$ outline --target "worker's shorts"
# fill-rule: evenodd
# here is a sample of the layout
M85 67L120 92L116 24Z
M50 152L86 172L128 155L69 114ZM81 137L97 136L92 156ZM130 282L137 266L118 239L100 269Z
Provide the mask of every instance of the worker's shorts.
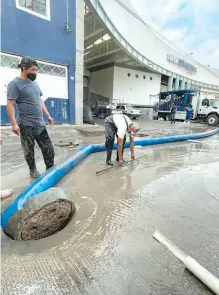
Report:
M105 134L106 140L105 145L106 149L111 150L113 149L113 145L114 145L115 138L117 131L117 130L116 126L112 123L105 121L104 126L105 124ZM124 138L123 145L124 147L126 140L126 136ZM117 139L118 141L118 136Z

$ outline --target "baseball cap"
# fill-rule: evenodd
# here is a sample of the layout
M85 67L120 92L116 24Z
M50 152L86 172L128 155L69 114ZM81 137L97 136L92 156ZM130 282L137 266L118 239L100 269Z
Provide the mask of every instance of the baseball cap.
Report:
M31 66L33 65L38 66L38 63L33 58L29 57L22 57L18 66L19 67L21 68L23 66Z

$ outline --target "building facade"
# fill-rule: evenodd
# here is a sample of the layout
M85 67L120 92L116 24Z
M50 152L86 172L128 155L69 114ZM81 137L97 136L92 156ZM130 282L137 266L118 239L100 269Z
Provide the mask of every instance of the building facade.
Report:
M94 68L113 63L120 63L125 67L126 65L143 68L147 71L153 72L161 75L161 82L162 90L176 90L193 88L206 89L217 92L219 91L219 76L217 71L196 61L191 54L182 51L149 24L142 19L131 4L129 0L122 0L118 1L112 0L85 0L87 7L85 10L85 65L88 70L92 72ZM138 81L143 82L135 79L136 85Z
M125 103L146 106L153 105L155 101L151 98L153 97L156 98L156 95L160 92L161 86L161 75L155 73L149 72L139 68L124 66L117 64L111 66L100 69L96 69L92 71L91 87L92 97L96 94L103 98L107 98Z
M1 72L1 124L6 124L10 123L6 112L7 94L6 96L8 82L19 75L20 69L17 67L21 56L29 56L35 59L39 62L39 69L37 81L43 93L43 98L48 109L56 124L65 123L76 124L75 108L76 110L75 90L76 52L76 0L69 0L65 1L55 0L2 0L2 9L1 60L0 68Z

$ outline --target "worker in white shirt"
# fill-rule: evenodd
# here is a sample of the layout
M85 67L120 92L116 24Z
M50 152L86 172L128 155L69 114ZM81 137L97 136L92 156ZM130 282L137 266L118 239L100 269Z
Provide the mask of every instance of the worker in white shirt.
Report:
M105 144L107 152L106 164L112 166L113 166L113 162L111 160L113 145L114 145L115 135L117 138L118 147L117 150L117 159L115 160L119 161L120 165L123 165L124 160L123 159L123 153L126 140L126 132L128 132L130 136L130 143L131 159L133 160L135 159L134 146L134 138L140 129L139 125L137 123L133 123L130 119L130 118L125 115L121 114L115 114L108 116L105 120L105 130L106 142Z

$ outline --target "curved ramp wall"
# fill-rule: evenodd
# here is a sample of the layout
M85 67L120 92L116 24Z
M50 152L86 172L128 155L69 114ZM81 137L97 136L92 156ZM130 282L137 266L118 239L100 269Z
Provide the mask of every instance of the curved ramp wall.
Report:
M106 149L104 144L95 144L82 147L71 157L56 165L52 168L47 171L43 174L36 180L29 185L12 203L1 215L1 222L3 230L5 231L9 220L18 210L22 210L23 206L27 201L35 196L40 193L47 190L52 187L57 183L73 168L85 158L90 154L98 152L105 151ZM144 146L160 144L176 142L189 140L194 139L198 139L214 135L219 132L219 128L213 130L201 133L175 136L157 138L145 139L139 139L135 140L135 146ZM126 142L125 146L127 149L130 145L130 142ZM114 149L117 149L117 144L114 144Z
M176 77L181 80L183 78L185 82L205 88L219 90L219 77L212 72L206 67L198 63L192 59L191 55L184 53L178 49L166 39L156 32L136 14L129 1L125 0L86 0L86 3L95 15L102 23L106 28L110 34L123 49L133 58L141 64L152 70L164 75ZM180 58L193 65L197 68L197 73L193 76L184 69L167 61L167 55L169 54L179 58ZM142 42L142 38L145 38L146 42Z

